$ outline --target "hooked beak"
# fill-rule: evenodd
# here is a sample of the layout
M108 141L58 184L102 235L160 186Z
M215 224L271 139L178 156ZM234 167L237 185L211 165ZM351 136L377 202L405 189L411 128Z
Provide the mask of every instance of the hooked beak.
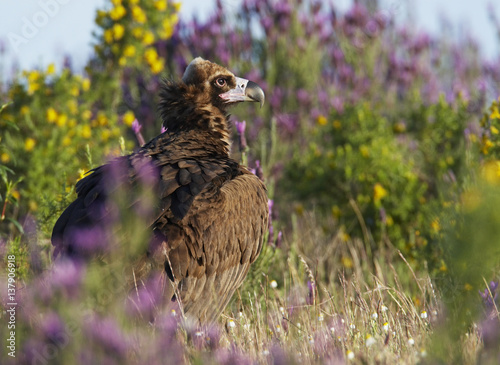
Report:
M236 87L232 89L225 93L218 95L228 103L242 102L244 101L259 102L261 108L263 105L265 100L265 96L263 91L256 83L242 78L236 77Z

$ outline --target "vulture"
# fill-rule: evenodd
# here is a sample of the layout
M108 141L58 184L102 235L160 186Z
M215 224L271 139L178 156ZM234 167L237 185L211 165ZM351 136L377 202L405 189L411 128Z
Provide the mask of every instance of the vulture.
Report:
M216 320L246 276L250 266L260 253L268 226L268 203L266 187L256 175L230 157L230 124L228 110L231 106L246 101L264 103L264 92L256 83L236 76L224 67L198 57L190 63L180 81L164 80L160 90L159 112L165 131L128 156L123 156L94 169L76 184L77 198L64 211L55 224L51 238L56 258L88 259L105 250L110 232L106 237L104 223L117 215L111 207L123 209L123 205L112 200L115 191L124 185L130 193L130 209L141 211L141 195L134 196L140 184L147 184L154 198L142 203L152 205L147 207L151 211L143 227L151 237L150 242L136 262L135 272L160 272L159 279L162 297L166 301L179 302L186 317L206 324Z

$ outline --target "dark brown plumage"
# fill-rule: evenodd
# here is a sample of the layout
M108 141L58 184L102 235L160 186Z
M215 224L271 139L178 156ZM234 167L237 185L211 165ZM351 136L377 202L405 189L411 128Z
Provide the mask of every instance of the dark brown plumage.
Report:
M120 186L126 186L132 193L139 182L146 182L153 190L157 199L151 218L152 243L136 268L136 274L144 279L151 270L162 269L162 288L167 299L180 299L185 314L202 322L213 321L218 317L247 274L249 267L259 255L267 228L268 210L265 186L257 177L231 158L227 108L237 102L252 101L264 102L264 93L255 83L236 77L223 67L197 57L188 67L181 82L166 81L161 92L160 113L167 131L145 144L137 153L122 157L98 168L76 184L78 197L63 213L53 228L52 243L56 247L54 254L78 258L90 258L105 245L106 236L97 228L112 215L107 204L110 196ZM131 206L141 204L131 197Z

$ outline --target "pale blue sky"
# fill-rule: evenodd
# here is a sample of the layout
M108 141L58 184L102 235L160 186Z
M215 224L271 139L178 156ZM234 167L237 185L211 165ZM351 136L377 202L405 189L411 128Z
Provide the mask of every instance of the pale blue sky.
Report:
M78 69L85 64L91 51L92 33L95 28L93 22L95 9L104 5L106 0L26 0L20 1L2 0L0 4L0 38L4 46L6 55L0 59L1 71L3 75L9 75L14 59L19 62L21 70L38 66L43 67L52 62L61 65L64 54L71 54L74 67ZM493 7L498 17L500 17L500 3L496 0L381 0L382 6L388 13L394 14L398 22L406 22L410 19L414 20L418 28L433 33L440 31L441 18L446 18L454 26L456 36L462 34L467 29L479 40L483 54L490 58L498 54L500 49L494 28L488 18L488 3L497 3ZM195 12L202 17L208 14L215 1L205 1L188 0L182 1L181 16L189 16ZM351 0L331 0L343 10L347 8ZM222 0L228 8L236 7L240 0ZM28 23L35 24L30 29Z

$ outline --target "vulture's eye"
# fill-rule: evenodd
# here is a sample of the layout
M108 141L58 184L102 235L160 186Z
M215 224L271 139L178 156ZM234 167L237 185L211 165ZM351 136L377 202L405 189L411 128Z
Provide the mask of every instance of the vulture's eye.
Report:
M226 84L226 79L224 78L217 78L215 81L215 85L219 87L224 87Z

